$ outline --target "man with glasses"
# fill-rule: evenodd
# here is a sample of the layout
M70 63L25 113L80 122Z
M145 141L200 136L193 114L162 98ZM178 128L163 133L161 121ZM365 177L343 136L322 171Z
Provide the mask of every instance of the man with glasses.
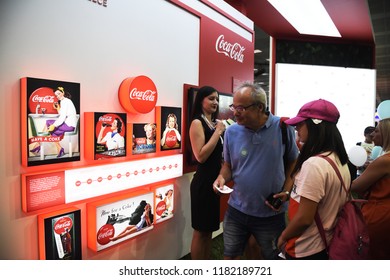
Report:
M234 181L233 190L228 201L228 207L224 219L224 259L239 259L243 254L249 236L253 235L261 248L261 252L265 259L277 259L278 251L276 246L278 237L285 227L285 213L287 206L285 202L288 198L293 182L290 175L298 154L298 150L295 140L295 133L293 127L287 127L287 141L283 144L279 118L267 110L266 92L260 87L250 83L244 83L234 92L233 103L230 108L234 113L236 124L232 125L226 130L224 138L224 162L219 175L213 185L215 191L230 181ZM285 168L283 158L285 150L287 154L287 163ZM271 205L272 200L282 202L281 205Z

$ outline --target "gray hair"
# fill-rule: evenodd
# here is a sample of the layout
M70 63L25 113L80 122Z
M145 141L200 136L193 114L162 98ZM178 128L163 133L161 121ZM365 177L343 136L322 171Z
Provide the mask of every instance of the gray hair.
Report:
M256 104L261 104L264 106L264 110L266 110L267 106L267 96L265 91L263 88L256 84L254 84L250 82L245 82L236 88L235 93L243 88L250 88L251 90L251 95L253 99Z

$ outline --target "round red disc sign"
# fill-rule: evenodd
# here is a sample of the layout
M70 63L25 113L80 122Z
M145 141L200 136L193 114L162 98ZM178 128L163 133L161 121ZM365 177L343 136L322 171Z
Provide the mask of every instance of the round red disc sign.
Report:
M152 80L145 76L139 76L127 78L123 80L119 88L118 96L121 105L127 112L132 113L140 113L144 114L148 113L154 109L156 105L158 96L156 87Z

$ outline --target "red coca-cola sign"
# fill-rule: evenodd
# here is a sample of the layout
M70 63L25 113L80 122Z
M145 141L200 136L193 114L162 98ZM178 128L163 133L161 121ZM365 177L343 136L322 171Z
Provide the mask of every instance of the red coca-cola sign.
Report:
M118 94L120 103L125 110L130 113L139 113L144 114L148 113L154 109L156 105L158 96L156 87L152 80L146 76L139 76L127 78L123 80L119 88Z
M156 211L157 215L161 216L166 209L166 203L164 201L160 201L157 205L156 207Z
M63 217L62 217L56 221L53 227L53 229L56 233L60 235L65 232L66 227L69 231L72 227L73 225L73 221L69 216L65 216Z
M100 245L104 245L108 244L111 240L109 239L112 238L114 236L115 232L113 225L109 224L105 224L98 230L97 235L97 241Z
M58 114L57 110L53 107L53 103L58 101L54 93L53 89L46 87L43 87L36 89L30 96L28 101L28 105L29 113L36 114Z

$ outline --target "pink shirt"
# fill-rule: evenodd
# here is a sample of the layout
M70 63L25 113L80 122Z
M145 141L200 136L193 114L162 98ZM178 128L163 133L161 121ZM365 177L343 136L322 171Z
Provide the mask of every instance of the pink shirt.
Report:
M290 220L293 219L298 210L301 196L318 203L318 211L324 228L328 243L332 238L338 212L346 201L347 196L346 192L342 189L341 183L334 170L330 164L323 158L314 156L304 162L300 171L296 176L291 194L288 215ZM315 254L325 249L325 246L322 240L315 222L313 219L313 223L305 230L301 236L291 239L287 242L286 251L289 255L298 258ZM349 189L351 181L348 165L341 166L339 160L335 158L333 153L329 157L335 162L339 169L341 175L344 181L345 186Z

